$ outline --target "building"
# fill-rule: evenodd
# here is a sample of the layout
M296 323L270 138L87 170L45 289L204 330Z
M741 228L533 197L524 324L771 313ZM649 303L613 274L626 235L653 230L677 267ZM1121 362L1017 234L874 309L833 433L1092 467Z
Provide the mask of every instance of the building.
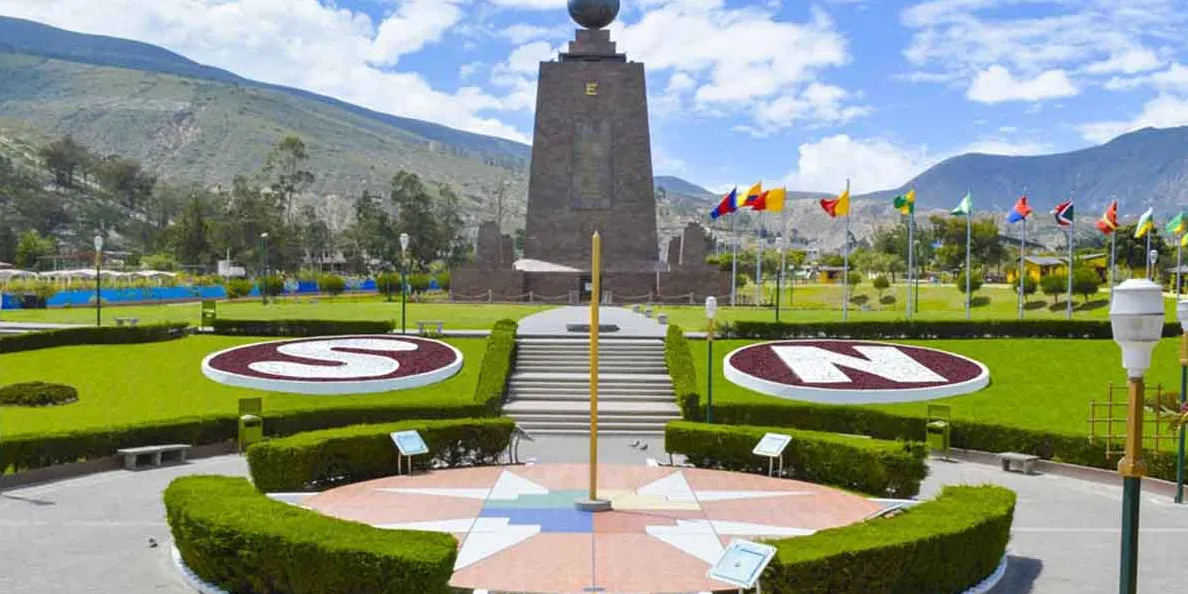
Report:
M1064 274L1067 267L1065 258L1053 257L1028 256L1024 258L1024 266L1028 277L1038 283L1043 278L1050 275L1059 274ZM1008 283L1014 283L1018 275L1018 270L1017 266L1012 266L1007 270L1006 279Z
M817 282L825 284L838 284L842 283L843 275L845 271L845 267L827 266L820 266L817 270Z

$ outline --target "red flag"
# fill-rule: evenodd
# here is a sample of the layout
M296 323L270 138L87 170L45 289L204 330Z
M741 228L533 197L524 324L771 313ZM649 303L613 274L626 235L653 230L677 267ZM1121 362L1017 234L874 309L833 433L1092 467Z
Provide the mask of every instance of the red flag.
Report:
M1096 226L1104 235L1110 235L1117 229L1118 225L1117 213L1118 205L1117 200L1114 200L1107 209L1100 220L1096 222Z

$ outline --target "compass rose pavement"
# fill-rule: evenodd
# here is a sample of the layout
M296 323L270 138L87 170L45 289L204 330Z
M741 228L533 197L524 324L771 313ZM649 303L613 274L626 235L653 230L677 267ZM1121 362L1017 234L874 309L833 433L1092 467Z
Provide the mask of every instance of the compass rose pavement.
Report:
M802 482L737 473L687 468L619 466L599 466L599 497L612 500L614 512L591 513L574 510L574 501L588 495L589 466L578 464L468 468L381 479L338 488L306 498L301 504L330 516L366 523L380 528L435 531L452 534L461 542L451 586L498 591L580 593L597 587L609 592L695 592L729 588L706 577L707 571L730 541L736 538L782 538L808 535L820 530L856 522L883 508L879 503L833 489Z

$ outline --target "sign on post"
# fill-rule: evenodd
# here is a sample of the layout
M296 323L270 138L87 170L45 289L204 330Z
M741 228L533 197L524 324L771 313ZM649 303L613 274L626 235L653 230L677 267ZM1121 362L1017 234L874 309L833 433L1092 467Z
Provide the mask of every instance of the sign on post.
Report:
M756 445L753 450L753 454L769 458L769 476L773 475L774 459L779 458L779 469L782 475L783 470L782 463L782 455L785 449L791 440L791 436L783 434L767 433Z
M401 462L404 458L408 458L408 470L410 475L412 472L412 456L424 454L429 452L428 446L416 430L408 430L404 431L393 432L389 435L397 448L400 456L398 460L398 475L400 471Z
M762 573L776 553L776 548L772 546L739 539L732 541L709 571L708 576L712 579L729 584L740 589L750 589L756 586Z

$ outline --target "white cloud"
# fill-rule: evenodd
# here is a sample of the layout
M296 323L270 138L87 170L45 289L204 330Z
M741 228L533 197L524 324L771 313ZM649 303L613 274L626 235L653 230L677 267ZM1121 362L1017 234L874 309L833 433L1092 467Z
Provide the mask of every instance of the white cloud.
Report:
M990 138L976 141L958 150L957 154L972 153L978 153L994 155L1022 156L1048 154L1053 152L1053 147L1050 143L1027 141L1016 141Z
M569 34L570 27L560 28L549 28L536 25L526 24L521 23L512 25L497 31L500 36L517 43L522 43L532 41L538 39L547 39L559 37L563 37Z
M459 67L459 74L460 78L466 79L471 77L478 73L485 65L483 62L476 61L465 64Z
M808 120L821 123L840 124L868 114L871 109L864 107L842 105L849 95L843 88L813 82L798 96L787 95L756 106L755 118L760 127L759 130L785 128L800 120Z
M1099 143L1104 143L1122 134L1147 127L1157 127L1162 128L1188 125L1188 98L1167 94L1162 94L1145 103L1140 113L1131 120L1090 122L1077 127L1084 139Z
M1030 79L1016 79L1012 73L1002 66L993 65L976 76L967 92L967 98L979 102L991 104L1008 101L1027 101L1032 102L1052 98L1077 95L1078 91L1063 70L1051 70L1043 72Z
M536 10L564 9L567 5L567 0L487 0L492 4L500 7L513 9Z
M1163 63L1154 52L1146 48L1141 47L1129 49L1113 56L1108 59L1090 64L1086 67L1086 71L1095 74L1105 74L1116 73L1133 74L1151 70L1160 67Z
M818 141L800 145L797 169L784 178L789 189L808 191L841 192L846 180L850 178L852 193L857 194L899 187L941 159L928 154L926 148L904 147L882 138L856 139L844 134L823 138Z
M544 41L535 41L515 47L509 55L507 60L492 68L491 79L492 84L509 89L509 93L497 108L504 110L529 110L534 108L536 100L537 80L540 62L555 59L561 48L552 46Z
M51 2L30 2L23 0L0 0L0 14L30 19L71 30L134 39L166 47L199 62L223 68L252 79L310 90L383 112L424 119L475 132L527 142L526 135L495 118L479 115L485 110L501 108L504 100L469 86L451 94L433 89L420 74L390 70L402 57L441 40L458 18L459 0L403 0L387 18L377 24L365 14L314 0L104 0L55 0Z

